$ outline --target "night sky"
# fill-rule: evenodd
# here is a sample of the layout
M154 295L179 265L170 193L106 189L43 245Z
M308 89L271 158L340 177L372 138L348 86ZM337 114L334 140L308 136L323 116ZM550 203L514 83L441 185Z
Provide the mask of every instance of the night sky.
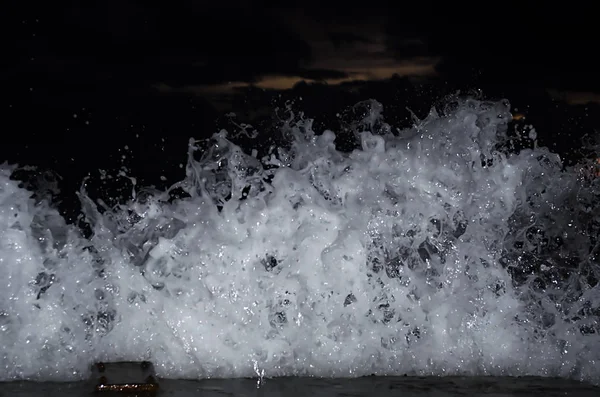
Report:
M342 1L312 2L177 1L168 3L114 0L61 2L11 2L1 14L5 45L1 72L3 136L1 160L55 169L74 187L87 173L119 167L124 161L145 183L159 183L162 175L172 182L184 175L178 164L184 163L189 137L204 138L226 126L226 112L236 111L239 122L248 121L265 127L274 107L289 99L303 98L297 105L317 120L317 127L336 129L331 116L359 100L374 98L385 104L387 119L406 127L410 116L407 106L422 117L437 100L457 91L481 90L487 99L508 98L537 128L541 141L565 152L577 146L580 138L600 128L600 58L597 53L597 30L591 6L540 6L484 2L457 9L452 1L441 5L422 1L415 3L364 1L358 7Z

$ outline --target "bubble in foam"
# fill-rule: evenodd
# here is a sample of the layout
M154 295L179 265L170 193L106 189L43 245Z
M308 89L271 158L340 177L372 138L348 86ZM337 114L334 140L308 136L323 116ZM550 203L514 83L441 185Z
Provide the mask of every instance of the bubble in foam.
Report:
M92 360L153 360L160 376L197 378L266 375L354 376L372 374L561 375L598 382L598 293L596 180L564 166L558 157L542 147L512 153L502 149L511 117L508 103L458 99L397 134L384 122L382 105L372 101L355 108L360 117L353 125L359 148L347 154L337 150L334 131L313 132L311 120L287 120L283 130L291 142L262 156L242 150L220 132L202 153L198 142L190 140L186 179L164 192L140 189L130 202L111 208L100 206L81 191L82 208L93 232L89 238L63 221L47 200L37 200L8 177L14 169L3 167L0 200L2 287L0 291L1 379L75 379L84 376ZM173 198L175 189L186 193Z

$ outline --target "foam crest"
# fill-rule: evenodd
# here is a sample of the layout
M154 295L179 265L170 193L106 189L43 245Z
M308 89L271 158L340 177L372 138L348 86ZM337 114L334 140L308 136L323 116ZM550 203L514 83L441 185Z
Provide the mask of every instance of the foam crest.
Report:
M138 191L130 202L111 208L101 207L81 191L82 208L93 232L89 238L65 222L55 210L9 179L12 168L2 168L0 198L1 271L0 292L0 379L75 379L85 376L92 360L153 360L161 376L199 378L261 375L353 376L375 374L559 375L598 382L598 328L597 199L597 183L574 169L564 169L560 160L546 149L538 147L513 153L503 150L511 117L508 102L491 103L468 99L448 103L447 107L395 135L382 118L382 105L372 101L354 126L359 147L350 153L337 151L334 131L314 132L310 120L289 121L283 126L290 145L272 149L261 158L230 142L225 131L215 135L206 150L200 150L200 142L190 141L186 178L166 192ZM185 190L187 197L172 200L170 191Z

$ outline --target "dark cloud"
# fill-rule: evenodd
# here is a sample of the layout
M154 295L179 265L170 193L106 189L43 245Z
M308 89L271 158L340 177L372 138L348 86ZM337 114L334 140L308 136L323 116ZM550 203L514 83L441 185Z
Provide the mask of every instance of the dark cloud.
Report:
M318 81L322 80L335 79L344 79L348 77L348 74L342 71L337 70L319 69L300 69L287 74L289 76L297 76L301 78Z
M343 46L351 46L356 43L369 43L373 42L369 38L352 33L346 32L329 32L328 36L336 48L339 48Z
M468 12L449 3L436 6L435 10L422 19L408 18L404 14L390 13L386 30L389 46L399 58L414 55L413 49L405 45L408 38L422 41L427 52L442 56L443 60L438 67L438 71L447 78L478 83L511 84L530 84L542 86L562 86L559 88L600 89L600 79L595 77L600 66L599 59L595 53L597 32L592 17L591 6L571 7L563 5L523 3L513 7L504 6L490 9L472 9Z
M284 77L297 77L305 79L319 81L331 79L343 79L349 76L344 71L325 69L307 69L296 66L290 65L290 67L272 67L266 66L259 68L248 69L235 67L239 65L237 59L232 59L231 62L217 63L201 67L181 67L179 73L175 75L171 74L165 73L160 77L160 82L174 88L178 88L186 86L209 85L215 85L233 82L240 82L252 84L260 82L265 76L274 75Z
M257 83L266 76L293 76L315 81L344 79L351 75L387 77L396 66L383 45L382 27L389 12L376 1L357 7L348 7L346 3L333 1L324 5L310 1L291 3L280 6L273 2L226 1L212 2L185 0L174 6L160 7L133 0L106 0L102 1L72 2L62 7L48 4L34 12L22 7L30 25L21 28L27 38L24 56L11 64L11 73L30 83L60 89L105 91L149 89L157 84L175 87L225 84L232 82ZM423 43L417 40L394 41L406 54L403 60L428 54L422 51ZM368 73L367 68L384 68L385 72Z
M28 10L25 2L21 7L26 18L15 18L18 24L14 41L21 57L9 57L11 63L2 78L11 85L15 77L23 83L73 90L143 90L159 84L175 87L226 84L230 82L258 83L268 76L284 76L312 80L342 80L354 75L367 79L378 78L412 68L400 68L400 62L432 64L432 59L442 58L436 69L443 77L472 83L489 82L496 84L534 84L567 90L571 89L583 91L600 89L600 80L595 77L600 66L595 52L596 42L595 25L586 21L594 14L582 8L572 11L565 7L522 5L515 9L505 6L494 9L457 7L453 4L406 3L399 7L375 0L352 6L340 1L321 3L315 1L287 2L282 6L275 2L226 1L212 2L184 0L173 6L160 7L133 0L107 0L103 1L72 2L61 7L47 3L44 9Z
M173 84L189 84L216 83L231 80L251 81L264 73L291 73L312 58L309 44L300 39L285 26L285 21L275 19L255 8L228 8L211 5L201 6L201 2L182 2L179 7L154 7L130 1L76 2L66 7L47 8L36 18L29 17L33 26L24 30L30 35L35 31L35 37L28 37L28 55L12 65L15 70L52 73L51 78L69 81L97 81L102 84L126 82L131 85L142 85L165 80ZM30 60L37 57L39 66Z
M385 37L386 48L390 53L394 54L395 58L401 60L430 56L431 52L429 51L428 46L424 38L415 37L411 38L391 34L387 34Z

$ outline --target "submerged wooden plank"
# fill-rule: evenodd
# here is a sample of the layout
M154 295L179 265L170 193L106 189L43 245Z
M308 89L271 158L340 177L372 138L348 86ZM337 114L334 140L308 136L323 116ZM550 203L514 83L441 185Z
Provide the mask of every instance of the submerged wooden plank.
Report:
M152 363L147 361L141 362L100 362L93 365L92 370L92 378L96 383L94 389L98 392L138 393L154 393L158 391L159 386Z

